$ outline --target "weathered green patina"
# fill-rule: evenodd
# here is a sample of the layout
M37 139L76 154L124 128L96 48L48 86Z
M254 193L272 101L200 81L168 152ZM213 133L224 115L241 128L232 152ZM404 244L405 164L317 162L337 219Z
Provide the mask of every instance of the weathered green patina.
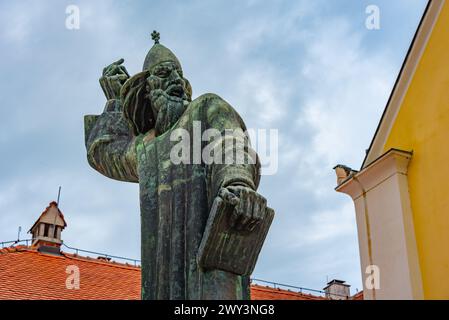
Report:
M190 83L184 78L180 62L171 51L159 43L159 33L153 32L154 45L145 59L143 71L130 78L121 59L105 68L100 83L108 101L102 114L98 116L85 115L85 137L89 165L102 174L116 180L140 183L142 275L142 299L249 299L249 275L244 273L239 274L223 270L218 262L215 270L206 268L199 263L197 256L214 198L221 197L232 209L230 219L232 228L244 235L259 232L257 227L266 215L266 200L256 192L260 178L260 167L258 160L251 163L206 163L202 160L176 164L172 160L170 154L179 141L173 140L174 130L183 129L193 138L196 124L200 124L200 133L212 128L222 133L229 129L246 131L245 125L235 110L225 101L215 94L204 94L192 101ZM260 249L255 242L254 250L251 245L234 265L247 267L238 269L250 270L255 261L247 261L247 255L255 259ZM189 150L190 159L198 159L197 151L193 145ZM208 142L201 141L200 154ZM249 158L254 156L247 149L244 154ZM263 243L266 233L257 239ZM225 139L218 139L216 143L224 143Z

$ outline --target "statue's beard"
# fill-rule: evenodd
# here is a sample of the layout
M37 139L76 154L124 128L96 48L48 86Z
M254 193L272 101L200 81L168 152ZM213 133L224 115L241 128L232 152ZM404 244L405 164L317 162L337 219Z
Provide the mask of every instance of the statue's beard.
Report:
M156 119L155 127L156 135L160 135L164 133L174 126L183 114L188 103L188 101L182 98L168 95L166 92L160 89L156 89L151 91L150 97Z

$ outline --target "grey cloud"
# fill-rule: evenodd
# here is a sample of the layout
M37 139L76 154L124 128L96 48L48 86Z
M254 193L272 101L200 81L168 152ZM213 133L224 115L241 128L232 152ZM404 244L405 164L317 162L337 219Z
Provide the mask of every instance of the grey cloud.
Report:
M258 278L321 289L327 276L343 278L356 287L361 287L356 232L349 199L332 191L335 183L331 167L333 161L348 161L356 166L373 130L363 130L374 127L384 105L371 104L370 119L355 109L365 96L372 96L372 88L358 84L369 78L380 80L379 104L385 100L422 11L422 0L409 5L403 1L390 7L389 2L381 1L391 19L400 16L409 21L407 26L385 32L380 37L369 34L360 25L363 21L363 6L350 0L337 2L326 1L220 2L200 1L171 2L123 1L43 1L1 2L0 7L1 96L0 123L2 127L0 171L0 241L16 238L17 225L30 226L50 201L55 199L58 185L63 185L62 209L70 224L62 236L69 245L135 258L140 256L140 235L137 185L116 182L99 175L88 166L84 150L83 114L100 114L105 101L98 83L102 67L123 56L130 74L140 71L145 54L152 44L149 35L154 28L162 34L161 42L171 48L182 61L185 74L192 84L195 97L208 91L218 93L240 112L250 128L278 128L280 132L280 167L277 175L263 177L260 192L268 197L277 214L254 275ZM333 130L335 140L344 139L345 152L339 154L332 147L318 148L323 131L342 112L349 123L361 122L359 126L346 126L344 130ZM338 68L332 71L318 56L337 62L354 49L354 61L362 71L369 70L372 74L362 75L344 69L340 81ZM65 29L65 5L74 3L81 7L81 28L78 32ZM317 108L317 122L312 121L306 109L319 99L324 103ZM340 35L331 32L338 22L345 24ZM333 99L346 99L347 105L330 105ZM320 45L330 52L315 52L311 44ZM352 19L357 12L362 15L362 19ZM375 62L382 68L367 68ZM352 98L345 97L358 90ZM332 41L337 41L332 52Z

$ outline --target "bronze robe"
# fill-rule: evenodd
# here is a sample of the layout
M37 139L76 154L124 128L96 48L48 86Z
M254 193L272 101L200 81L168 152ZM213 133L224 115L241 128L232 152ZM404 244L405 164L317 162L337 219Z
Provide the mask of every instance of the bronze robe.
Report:
M127 121L123 117L119 100L112 100L107 103L105 110L100 116L86 116L85 121L86 144L89 163L95 170L108 177L122 181L140 182L142 280L142 299L250 299L249 278L218 270L207 271L200 268L197 262L197 252L206 224L212 203L220 188L233 184L245 185L256 191L260 177L260 164L205 164L201 158L198 164L173 164L170 158L171 148L179 142L170 141L171 132L179 127L187 130L193 139L193 121L201 121L201 133L210 128L223 132L227 129L239 129L246 131L243 121L234 109L221 98L213 94L205 94L192 101L180 119L170 130L155 138L153 130L143 135L134 136ZM191 142L191 161L193 161L193 141ZM207 143L208 142L201 142L201 151Z

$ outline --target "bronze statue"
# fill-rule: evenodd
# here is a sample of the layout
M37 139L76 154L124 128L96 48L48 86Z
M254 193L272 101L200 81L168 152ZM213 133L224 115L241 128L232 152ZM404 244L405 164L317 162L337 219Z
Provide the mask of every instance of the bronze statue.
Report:
M260 178L260 165L256 154L247 148L242 148L246 162L207 163L195 155L194 146L188 150L191 159L196 157L197 161L174 163L171 158L172 149L180 141L173 138L179 128L193 136L194 124L199 124L201 133L212 128L223 134L226 130L246 131L245 125L239 115L226 101L214 94L204 94L192 101L192 90L188 80L184 77L180 62L171 51L159 43L159 34L153 31L152 36L155 43L147 55L141 72L130 78L122 59L104 68L100 83L107 99L104 111L100 116L85 115L85 139L89 164L101 174L116 180L139 183L140 188L142 273L142 299L249 299L249 276L252 271L274 213L266 207L266 199L256 192ZM215 150L223 148L227 137L215 137ZM201 153L207 143L203 141L199 144ZM246 134L242 139L249 144Z

